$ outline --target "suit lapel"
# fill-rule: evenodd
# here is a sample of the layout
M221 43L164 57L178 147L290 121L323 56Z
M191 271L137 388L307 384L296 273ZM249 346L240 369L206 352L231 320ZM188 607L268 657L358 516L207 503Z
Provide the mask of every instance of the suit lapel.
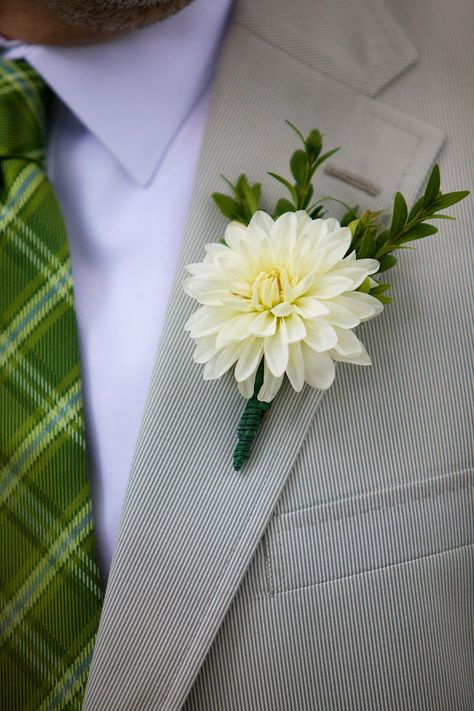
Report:
M306 432L323 395L307 387L300 396L284 387L259 435L250 463L239 473L233 472L232 457L236 428L244 404L230 375L216 382L203 382L201 368L192 362L193 344L182 328L195 306L181 289L185 264L203 259L203 244L221 239L224 224L208 196L220 186L219 173L234 179L244 169L252 180L263 179L267 169L286 171L288 157L295 146L292 134L283 123L286 117L305 130L318 125L325 133L327 146L348 145L342 166L381 186L381 196L372 198L329 176L320 177L319 194L331 192L352 203L364 201L367 207L385 205L395 189L407 190L403 180L409 165L421 182L442 141L440 132L369 99L282 52L234 20L227 36L216 82L215 94L183 247L128 488L119 537L89 679L84 708L180 708L244 574L290 472ZM276 186L263 196L270 208L279 191Z

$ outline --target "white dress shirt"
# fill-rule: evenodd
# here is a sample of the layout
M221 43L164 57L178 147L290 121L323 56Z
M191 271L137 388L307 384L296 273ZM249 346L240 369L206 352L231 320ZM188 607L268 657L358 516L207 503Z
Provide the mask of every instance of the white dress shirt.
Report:
M108 575L117 535L127 482L192 193L192 187L209 106L212 75L232 0L196 0L188 7L163 22L101 44L70 48L34 46L3 41L3 58L25 58L40 73L61 100L52 125L48 150L48 171L62 207L70 243L80 344L86 428L99 556L104 582Z

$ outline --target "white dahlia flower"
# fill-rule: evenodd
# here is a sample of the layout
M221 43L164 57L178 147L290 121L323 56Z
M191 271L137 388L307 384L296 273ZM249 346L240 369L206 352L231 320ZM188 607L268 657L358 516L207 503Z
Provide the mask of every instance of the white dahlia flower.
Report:
M275 221L262 210L252 217L248 227L236 222L229 223L225 233L225 244L207 244L205 261L186 267L192 276L183 283L186 293L202 304L184 326L196 343L194 362L204 364L204 379L217 379L235 365L234 374L243 397L252 397L258 367L264 358L264 382L258 394L258 400L270 402L280 389L285 373L295 391L301 391L305 382L318 390L331 387L335 373L334 360L369 366L370 357L352 330L361 323L379 314L383 307L377 299L356 290L369 275L378 271L379 263L372 259L356 259L355 251L346 256L351 243L351 232L333 219L312 219L303 211L285 213Z

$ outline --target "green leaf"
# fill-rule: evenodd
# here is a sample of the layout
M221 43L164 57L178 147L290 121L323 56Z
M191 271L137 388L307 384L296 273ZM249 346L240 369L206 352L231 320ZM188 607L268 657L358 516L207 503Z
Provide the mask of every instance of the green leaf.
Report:
M227 178L223 175L221 174L220 176L226 183L235 195L238 197L238 192L237 194L236 186Z
M241 174L238 178L235 186L235 190L238 197L243 201L245 198L245 189L249 187L249 183L246 174Z
M420 211L422 207L424 196L422 195L414 204L410 212L408 217L408 221L410 222L417 216Z
M425 219L429 219L434 220L432 219L446 220L455 221L456 219L455 217L448 215L440 214L436 214L434 215L430 215Z
M397 242L397 246L402 245L408 242L430 236L438 232L438 228L432 225L421 223L412 228L401 237Z
M370 294L374 296L377 296L384 293L385 292L390 288L390 284L386 283L382 283L384 284L379 284L375 287L374 287L370 290Z
M307 153L303 150L298 150L293 153L290 162L290 169L297 185L304 185L306 182L309 175L309 161Z
M313 173L321 164L327 160L333 155L341 149L337 147L336 147L321 156L312 167Z
M390 234L389 239L392 240L395 236L401 232L406 223L408 212L407 205L405 199L401 193L397 192L395 196L394 202L392 219L390 229Z
M340 223L342 227L347 226L351 222L357 219L358 219L358 211L359 207L358 205L353 208L350 208L343 216Z
M440 174L439 165L435 164L431 173L423 198L422 203L422 207L425 208L431 204L437 197L439 193L440 185Z
M295 206L297 203L297 192L294 186L290 184L288 180L281 176L277 174L272 172L268 172L269 175L284 185L288 189L292 196Z
M469 191L455 191L457 192L452 192L441 195L433 202L432 208L436 211L442 210L447 208L459 202L469 195Z
M294 212L295 208L294 204L285 198L280 198L277 203L275 210L275 218L286 212Z
M212 198L215 202L220 210L224 215L227 219L232 220L237 219L243 221L239 204L232 198L225 194L216 192L212 194Z
M312 198L314 191L314 187L310 184L308 187L305 198L304 199L302 205L301 204L302 209L306 209L308 206Z
M372 256L375 250L375 245L374 236L375 232L373 228L366 228L363 234L359 245L356 249L357 257L360 259L367 258Z
M364 293L369 294L371 287L371 282L369 278L370 277L367 277L358 288L357 291Z
M286 120L285 122L289 127L293 129L293 130L300 138L304 145L305 144L306 144L305 138L304 137L300 130L293 124L290 121Z
M322 205L317 205L310 213L310 218L315 219L324 215L324 206Z
M313 161L317 159L321 151L322 147L322 136L319 130L313 129L308 136L305 142L305 146L306 150L311 157Z
M389 240L390 236L390 232L389 230L385 230L379 234L376 239L377 246L379 249L385 245Z
M385 295L380 294L375 297L382 303L387 305L392 303L393 301L394 300L390 297Z
M244 183L242 187L243 195L251 216L259 209L259 205L261 192L261 184L258 183L251 187L248 183Z
M387 271L392 268L396 266L397 260L392 254L386 254L379 259L380 266L377 273L381 273Z

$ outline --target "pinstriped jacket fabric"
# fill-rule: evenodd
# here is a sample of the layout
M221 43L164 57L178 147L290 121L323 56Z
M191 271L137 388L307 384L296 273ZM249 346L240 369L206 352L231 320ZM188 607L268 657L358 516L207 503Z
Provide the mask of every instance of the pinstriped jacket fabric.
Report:
M236 475L230 457L242 404L231 378L205 384L199 367L192 364L192 345L182 328L194 306L181 290L184 264L202 259L204 243L220 239L224 224L208 198L222 173L232 178L245 169L253 181L262 178L267 169L284 170L294 142L282 120L288 119L306 131L317 125L325 134L326 146L342 145L337 164L381 187L375 197L324 173L319 178L318 192L377 209L388 204L396 189L414 201L435 158L441 162L444 190L467 188L472 181L474 84L469 72L474 62L474 12L470 1L398 0L390 10L379 0L352 2L240 0L223 45L212 108L184 244L136 452L83 709L269 710L467 710L474 705L470 633L472 622L470 498L468 326L468 257L473 225L472 200L458 205L456 223L442 223L442 233L405 258L392 280L394 302L379 319L364 326L363 338L374 361L372 368L339 367L335 384L326 395L310 389L297 396L287 388L280 394L260 435L250 464ZM270 187L263 197L270 205L276 195Z

